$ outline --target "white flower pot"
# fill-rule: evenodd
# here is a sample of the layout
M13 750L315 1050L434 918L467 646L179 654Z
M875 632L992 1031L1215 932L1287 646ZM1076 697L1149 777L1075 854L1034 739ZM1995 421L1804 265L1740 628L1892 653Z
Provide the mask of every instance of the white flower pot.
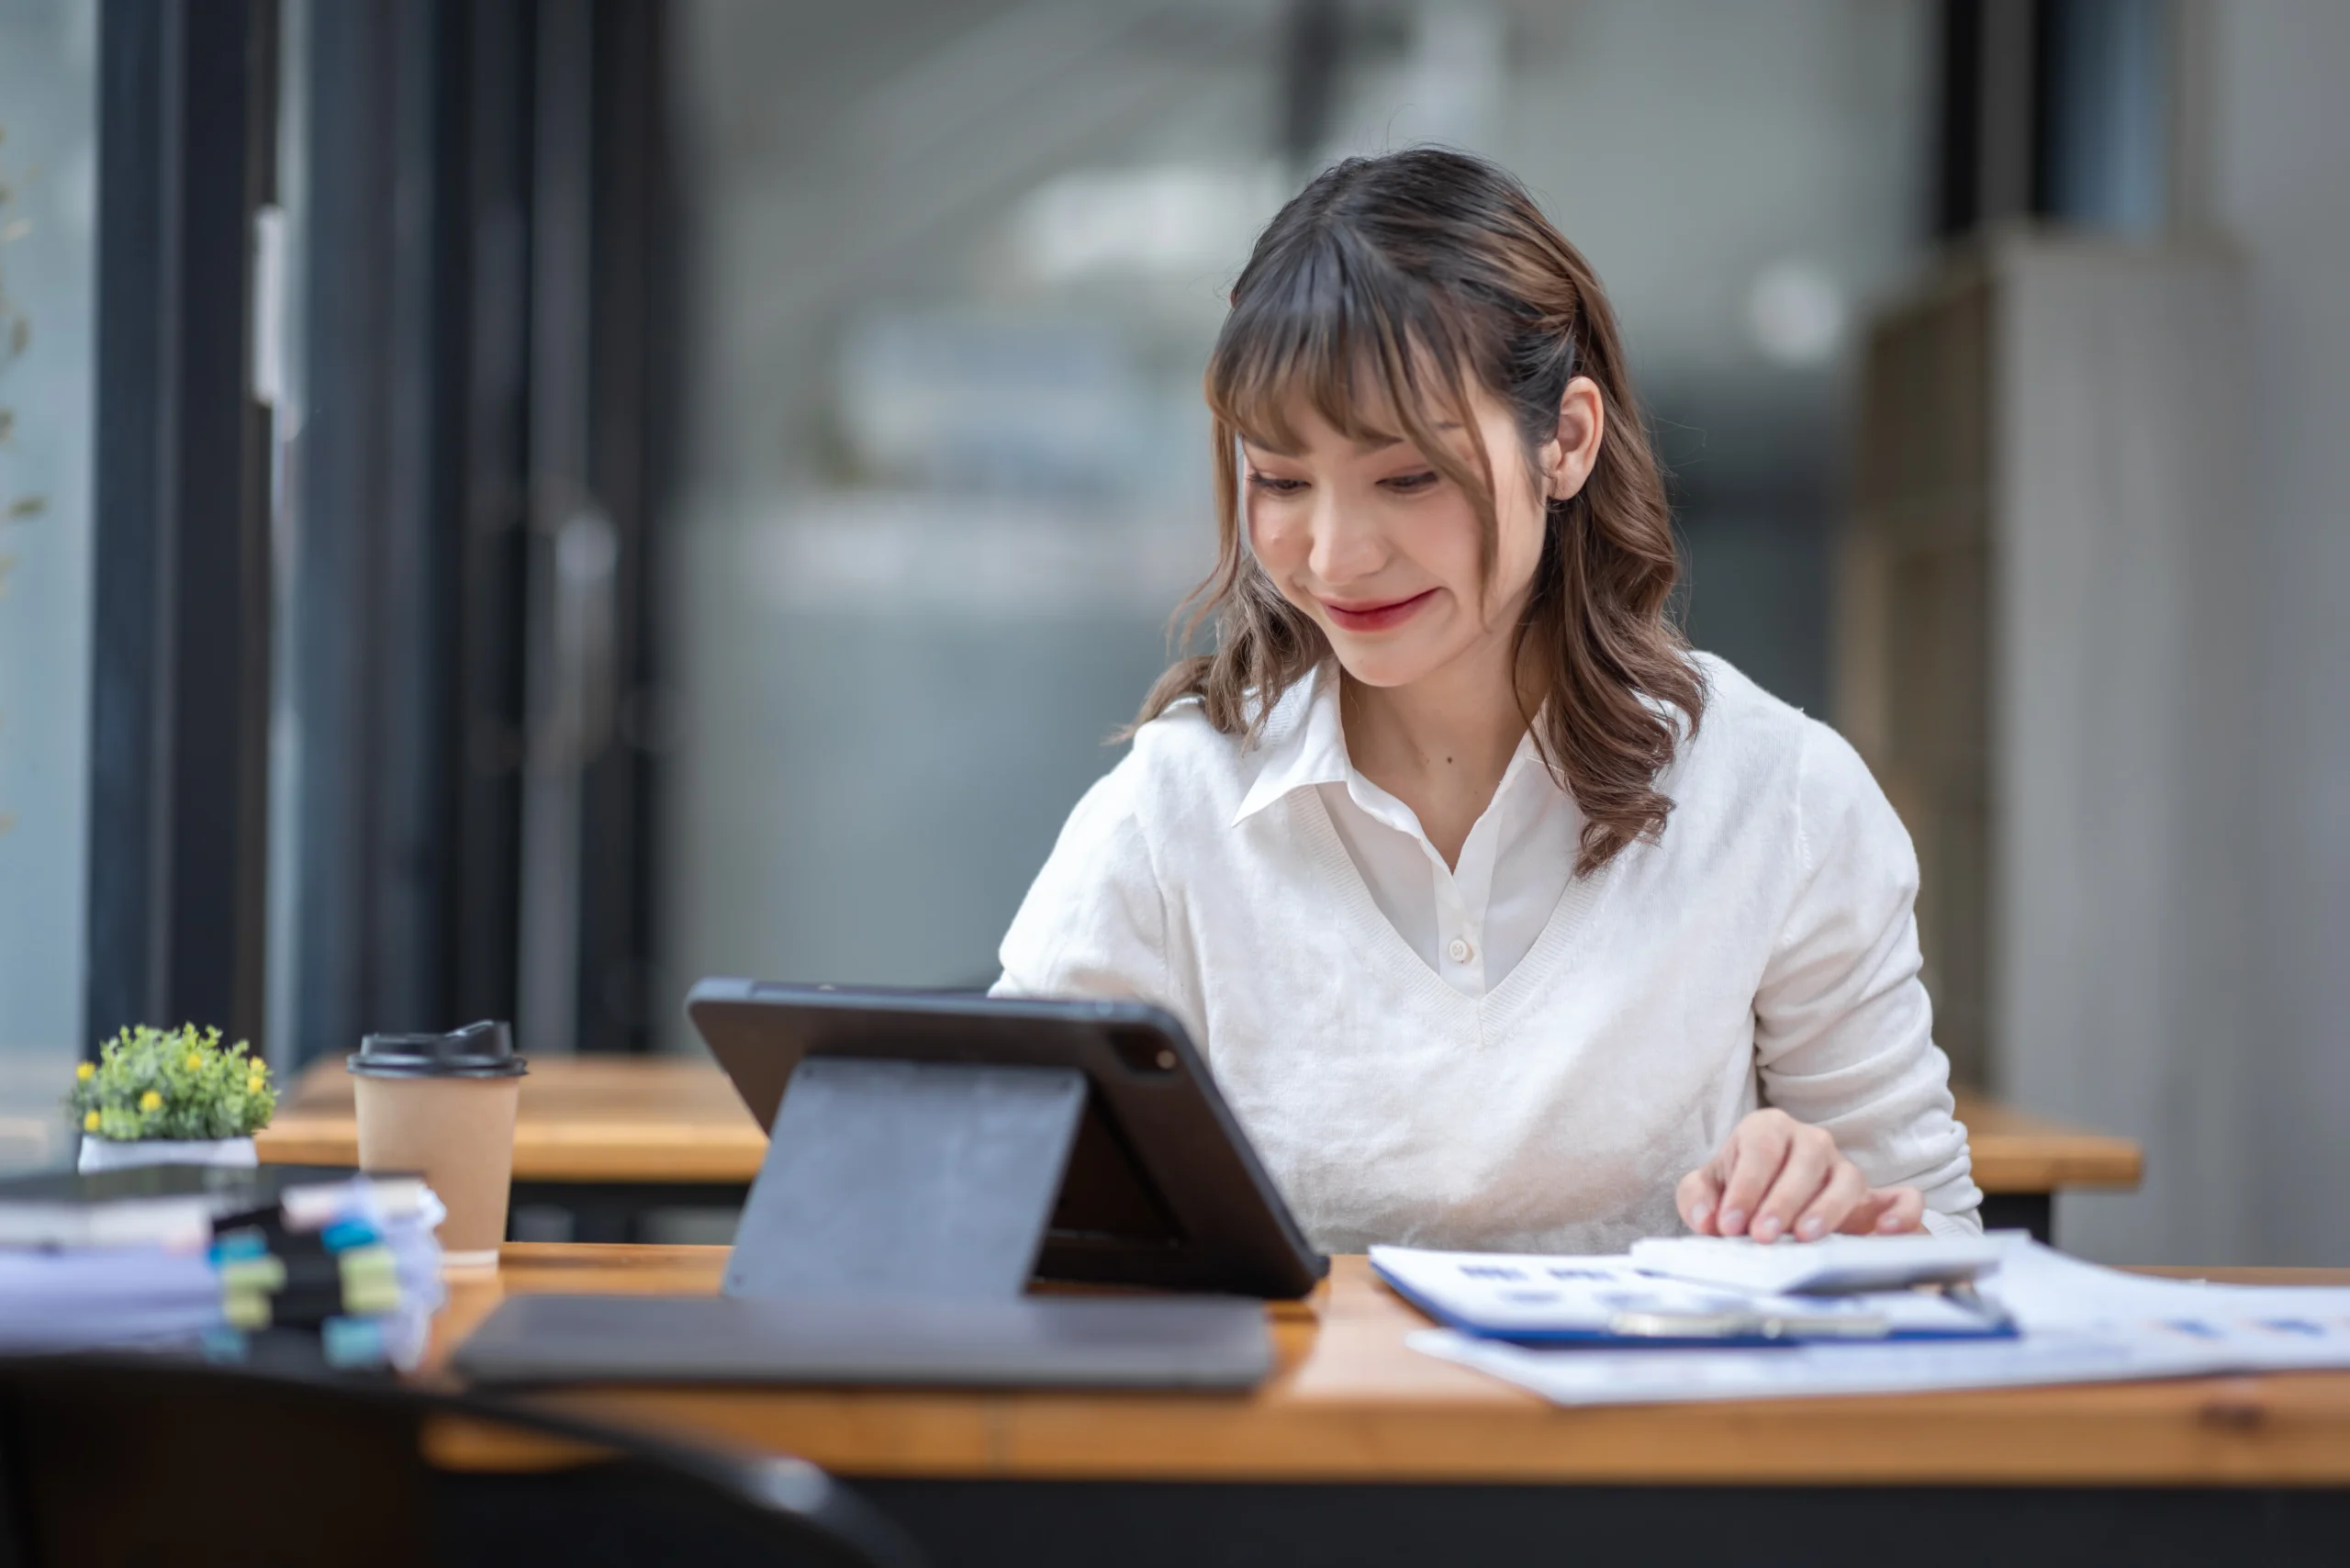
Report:
M118 1141L85 1135L81 1144L77 1169L84 1173L161 1164L182 1164L229 1168L254 1168L258 1164L255 1144L251 1137L207 1140L150 1140Z

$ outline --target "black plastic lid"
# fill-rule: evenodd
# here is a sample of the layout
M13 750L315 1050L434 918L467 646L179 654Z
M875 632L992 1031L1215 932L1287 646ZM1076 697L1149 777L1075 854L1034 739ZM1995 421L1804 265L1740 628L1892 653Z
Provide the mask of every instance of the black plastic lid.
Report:
M481 1021L445 1034L370 1034L363 1037L361 1048L347 1058L347 1070L354 1074L381 1077L453 1077L490 1078L523 1075L527 1070L526 1058L514 1055L509 1026L503 1022Z

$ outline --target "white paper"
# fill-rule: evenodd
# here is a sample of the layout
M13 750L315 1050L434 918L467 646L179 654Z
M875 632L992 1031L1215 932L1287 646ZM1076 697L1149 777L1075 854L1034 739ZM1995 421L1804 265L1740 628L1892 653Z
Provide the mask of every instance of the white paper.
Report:
M2126 1342L2094 1336L2070 1335L1967 1341L1930 1341L1739 1350L1533 1350L1432 1328L1408 1337L1412 1348L1502 1377L1561 1405L1589 1406L1858 1394L2122 1380L2182 1375L2209 1370L2188 1358L2162 1358Z
M1981 1287L2010 1312L2022 1333L2020 1338L1822 1345L1756 1349L1527 1349L1440 1329L1412 1335L1414 1349L1489 1372L1563 1405L1611 1405L1955 1390L2307 1369L2350 1368L2350 1288L2210 1285L2127 1273L2087 1263L2020 1238L2003 1242L2001 1266Z
M2189 1282L2127 1272L2090 1264L2025 1238L2008 1242L1998 1271L1983 1282L1984 1293L1998 1299L2027 1334L2079 1334L2118 1339L2145 1348L2184 1345L2196 1350L2203 1372L2350 1366L2350 1287L2252 1286Z
M108 1248L73 1251L0 1249L0 1350L50 1351L194 1339L221 1321L220 1290L217 1275L204 1251L154 1248Z

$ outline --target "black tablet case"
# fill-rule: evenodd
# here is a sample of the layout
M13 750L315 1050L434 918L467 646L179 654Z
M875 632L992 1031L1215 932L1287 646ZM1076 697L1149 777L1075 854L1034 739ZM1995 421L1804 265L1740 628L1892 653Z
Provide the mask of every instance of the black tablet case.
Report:
M455 1369L476 1383L676 1382L1248 1388L1269 1374L1273 1361L1262 1305L1244 1295L1023 1294L1044 1245L1048 1219L1071 1208L1063 1185L1094 1179L1072 1159L1105 1073L1128 1070L1086 1026L1102 1014L1046 1014L976 1002L903 1019L890 997L871 1007L844 997L800 1011L754 1005L747 1021L845 1015L854 1055L811 1052L807 1033L788 1037L772 1063L786 1076L768 1104L737 1068L746 1041L732 1036L719 1056L772 1133L768 1152L743 1215L722 1298L533 1294L508 1299L455 1352ZM1181 1229L1113 1235L1107 1259L1137 1258L1142 1275L1220 1273L1265 1294L1301 1294L1325 1264L1307 1250L1203 1075L1182 1086L1174 1070L1199 1068L1171 1020L1119 1010L1108 1017L1143 1034L1149 1071L1179 1092L1144 1109L1172 1117L1155 1136L1214 1117L1207 1172L1237 1245L1181 1248ZM1047 1047L1010 1063L1002 1025L1024 1023ZM1147 1180L1124 1160L1107 1175L1131 1183Z

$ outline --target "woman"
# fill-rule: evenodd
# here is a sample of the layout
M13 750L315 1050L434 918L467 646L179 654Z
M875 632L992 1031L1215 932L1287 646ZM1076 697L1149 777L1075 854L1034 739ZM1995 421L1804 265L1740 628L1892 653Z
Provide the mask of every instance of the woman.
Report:
M1266 229L1239 279L1206 375L1220 484L1221 561L1203 589L1217 651L1172 667L1146 700L1129 755L1079 803L1002 943L1001 993L1144 998L1181 1018L1308 1234L1329 1251L1383 1242L1500 1250L1610 1251L1682 1222L1701 1234L1778 1237L1975 1227L1979 1199L1919 974L1912 846L1864 766L1843 740L1682 641L1667 611L1678 565L1662 485L1640 425L1611 311L1589 267L1508 175L1463 154L1425 150L1345 162L1316 178Z

